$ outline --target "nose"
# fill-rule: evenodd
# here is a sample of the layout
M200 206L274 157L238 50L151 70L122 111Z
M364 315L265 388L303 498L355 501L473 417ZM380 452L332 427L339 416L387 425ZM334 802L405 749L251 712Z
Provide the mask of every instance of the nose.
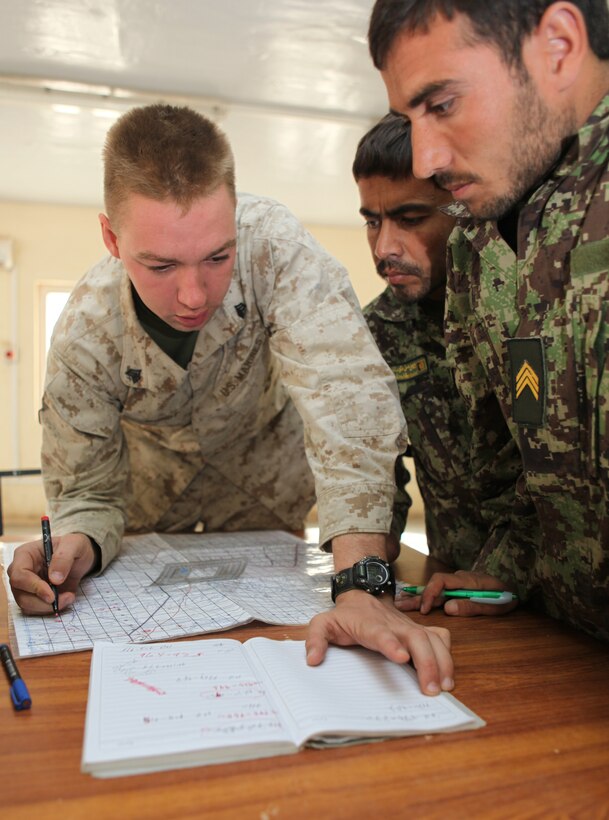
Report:
M403 249L398 229L393 220L385 217L382 221L377 237L374 251L376 256L380 260L385 260L389 258L400 258L403 254Z
M188 266L183 269L178 277L177 290L177 299L180 304L189 309L194 310L199 310L205 307L207 302L207 289L203 273L199 270L197 266Z
M411 134L413 175L420 179L427 179L442 171L448 170L451 160L451 153L448 144L436 130L422 123L413 124Z

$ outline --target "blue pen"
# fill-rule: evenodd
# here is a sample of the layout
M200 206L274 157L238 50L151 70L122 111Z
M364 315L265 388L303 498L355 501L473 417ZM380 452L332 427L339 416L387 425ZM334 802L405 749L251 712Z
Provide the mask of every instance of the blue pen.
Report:
M451 598L462 598L471 599L478 603L498 605L512 602L518 600L518 596L508 591L480 590L467 590L461 589L451 590L445 589L442 593L442 597ZM414 595L418 595L422 594L425 588L424 586L402 586L401 590Z
M0 644L0 658L9 682L11 698L15 709L19 711L30 708L32 701L25 683L20 675L8 645L4 644Z

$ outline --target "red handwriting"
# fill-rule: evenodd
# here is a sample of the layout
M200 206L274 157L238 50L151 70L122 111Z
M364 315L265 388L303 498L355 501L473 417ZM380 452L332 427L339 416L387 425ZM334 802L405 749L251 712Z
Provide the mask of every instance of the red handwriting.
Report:
M128 677L128 682L142 687L149 691L159 695L165 695L166 693L165 691L132 677Z

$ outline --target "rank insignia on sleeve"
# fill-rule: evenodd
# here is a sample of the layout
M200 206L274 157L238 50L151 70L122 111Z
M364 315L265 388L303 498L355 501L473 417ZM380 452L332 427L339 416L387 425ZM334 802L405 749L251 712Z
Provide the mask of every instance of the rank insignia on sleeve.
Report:
M543 425L545 416L546 388L544 346L541 337L526 339L512 339L508 341L508 347L511 365L511 384L513 415L513 420L519 424L538 426Z
M421 355L400 365L391 367L398 383L403 382L407 382L426 374L430 371L426 355Z

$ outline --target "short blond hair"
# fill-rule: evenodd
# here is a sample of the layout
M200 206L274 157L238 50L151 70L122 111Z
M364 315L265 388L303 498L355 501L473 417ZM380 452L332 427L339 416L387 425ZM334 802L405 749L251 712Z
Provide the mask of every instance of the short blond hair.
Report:
M235 171L233 154L226 136L212 121L190 108L159 104L133 108L118 119L108 132L103 152L104 164L104 195L106 211L112 223L118 221L121 208L130 194L138 194L157 201L173 201L187 210L197 198L208 196L224 184L235 198Z

